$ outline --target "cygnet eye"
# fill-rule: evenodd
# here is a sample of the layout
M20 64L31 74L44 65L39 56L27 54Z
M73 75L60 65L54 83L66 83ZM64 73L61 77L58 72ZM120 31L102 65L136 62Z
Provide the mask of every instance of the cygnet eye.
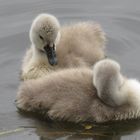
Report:
M44 39L40 34L39 37L43 42L44 40Z

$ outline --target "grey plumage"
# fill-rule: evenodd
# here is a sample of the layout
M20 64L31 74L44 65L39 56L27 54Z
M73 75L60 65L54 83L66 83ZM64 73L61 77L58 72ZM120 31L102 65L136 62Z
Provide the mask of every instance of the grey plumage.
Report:
M105 34L102 30L99 24L91 22L81 22L79 23L66 26L58 27L60 26L58 21L54 16L47 14L41 14L33 21L30 32L31 47L26 53L23 60L21 78L23 80L31 79L35 79L40 77L46 75L54 70L73 67L90 67L96 62L104 58L104 48L106 40ZM58 60L58 65L54 66L51 66L48 62L48 60L43 48L46 43L50 45L55 44L56 48L56 53ZM44 41L43 41L39 38L40 34L44 39ZM49 34L48 30L50 30Z
M74 68L66 69L54 72L45 77L40 78L35 80L29 80L22 83L19 89L17 96L17 107L25 111L31 112L35 112L43 115L43 112L52 119L65 120L74 122L89 121L104 122L112 120L116 120L131 119L140 117L140 97L138 96L140 91L140 85L138 81L126 79L123 76L120 78L125 80L122 86L120 80L116 82L116 74L120 73L116 64L120 66L114 61L106 59L98 62L95 65L93 70L86 68ZM102 95L98 97L98 90L106 85L104 81L108 80L110 75L109 70L112 74L113 72L112 79L113 84L107 84L107 88L112 91L99 93L101 94L105 94L110 98L107 100ZM121 85L121 87L118 92L112 90L112 87L115 88ZM115 104L115 108L110 100L120 104ZM98 71L102 73L101 75L97 75ZM103 66L101 72L100 70L101 66ZM98 87L98 84L100 84L96 91L96 86ZM102 76L105 77L101 80L100 80ZM99 80L96 84L93 83ZM94 75L96 78L98 79L94 79ZM104 66L108 65L108 67Z

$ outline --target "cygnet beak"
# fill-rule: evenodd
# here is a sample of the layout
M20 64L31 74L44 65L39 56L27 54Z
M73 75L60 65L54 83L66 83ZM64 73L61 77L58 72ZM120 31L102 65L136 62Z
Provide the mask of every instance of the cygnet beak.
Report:
M50 64L50 65L55 66L53 65L57 65L57 59L55 49L55 47L54 43L53 46L50 46L48 43L44 48L45 51L48 58L48 60Z

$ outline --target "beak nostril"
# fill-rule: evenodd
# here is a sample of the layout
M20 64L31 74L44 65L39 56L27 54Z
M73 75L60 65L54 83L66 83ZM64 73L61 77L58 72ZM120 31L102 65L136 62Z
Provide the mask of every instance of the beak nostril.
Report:
M40 34L39 37L43 42L44 40L44 39Z
M44 51L45 50L47 55L50 57L51 55L51 49L49 45L48 44L44 47Z

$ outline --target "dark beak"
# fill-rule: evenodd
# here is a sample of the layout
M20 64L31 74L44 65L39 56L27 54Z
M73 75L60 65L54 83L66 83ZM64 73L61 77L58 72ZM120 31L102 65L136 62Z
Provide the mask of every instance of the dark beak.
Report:
M57 59L55 49L55 45L52 46L54 47L50 47L49 45L46 45L44 48L46 54L48 58L49 63L54 66L55 65L57 64Z

